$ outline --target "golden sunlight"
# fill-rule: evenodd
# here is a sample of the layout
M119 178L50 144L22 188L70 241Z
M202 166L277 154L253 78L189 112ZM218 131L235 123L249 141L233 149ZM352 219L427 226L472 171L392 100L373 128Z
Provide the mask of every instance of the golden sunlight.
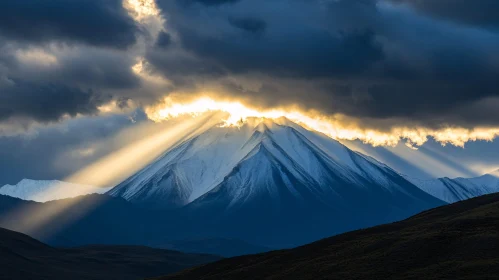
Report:
M183 139L189 138L192 133L207 128L203 127L210 124L211 116L205 118L191 119L184 121L161 127L156 133L145 135L143 139L130 144L104 157L65 179L63 181L76 182L85 182L90 185L98 187L107 187L116 185L141 169L163 153L168 149Z
M194 119L190 119L165 125L155 133L147 135L141 140L130 144L100 159L63 180L67 182L80 182L84 181L88 183L86 190L80 189L74 189L69 192L76 196L80 192L89 193L102 191L102 187L111 187L121 182L144 167L175 144L215 124L217 118L213 119L213 115ZM85 200L85 196L79 196L71 199L63 199L44 208L39 209L32 204L16 209L4 217L2 222L10 228L27 233L37 232L38 235L49 236L61 228L79 218L89 211L95 208L99 202L88 200L79 208L79 212L63 221L58 221L58 228L45 227L50 221L57 220L60 215L81 201ZM68 188L61 188L56 185L52 186L40 194L39 198L50 197L63 197L68 195Z
M463 147L467 141L491 141L499 135L499 128L477 128L471 129L452 127L435 130L421 127L395 127L387 132L363 127L355 122L347 121L347 117L340 114L326 115L314 110L305 111L295 107L267 109L261 109L249 106L237 101L218 100L207 96L203 96L190 100L184 100L174 95L165 98L161 104L146 108L146 113L151 120L158 122L186 115L197 116L209 112L224 112L228 117L220 120L222 126L240 126L250 118L263 118L276 119L284 117L311 130L318 131L336 140L358 140L374 146L396 146L400 141L404 141L408 147L415 149L427 142L430 137L443 145L448 144Z
M141 22L145 19L152 16L158 16L160 13L158 8L157 8L155 0L123 0L123 6L129 13L137 22Z

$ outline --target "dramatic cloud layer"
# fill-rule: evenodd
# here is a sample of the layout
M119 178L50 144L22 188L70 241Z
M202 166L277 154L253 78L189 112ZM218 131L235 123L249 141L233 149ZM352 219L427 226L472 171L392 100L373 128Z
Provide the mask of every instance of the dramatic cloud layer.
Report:
M499 28L499 2L492 0L481 0L477 1L459 0L441 0L437 1L431 0L389 0L395 3L406 4L411 6L438 19L445 19L453 21L457 23L462 23L466 24L494 28Z
M262 110L291 107L322 117L339 130L348 130L353 139L373 143L372 134L387 139L384 143L394 144L400 139L408 139L409 145L422 143L431 137L441 142L461 145L470 140L492 140L499 132L499 81L499 3L494 0L254 0L56 0L47 1L18 0L0 2L0 137L29 133L32 128L110 112L126 114L135 110L155 108L167 96L199 97L206 96L240 102Z
M79 89L66 87L68 86L53 84L34 84L23 81L13 81L12 85L1 88L2 92L0 96L0 121L13 117L29 117L41 120L56 120L66 114L75 117L77 113L88 114L96 113L96 107L104 101L91 91L84 92Z
M134 21L129 17L120 0L108 0L104 1L88 0L74 0L70 1L62 0L41 1L37 0L24 0L20 1L0 1L0 36L4 36L10 39L34 43L58 41L82 43L98 46L120 48L127 48L135 43L138 28Z
M172 92L194 94L211 90L220 95L236 97L261 107L296 105L330 114L342 114L360 119L371 128L387 129L398 123L435 128L446 126L495 126L499 120L495 110L482 104L495 103L498 92L499 56L497 52L499 41L495 1L451 1L371 0L310 1L294 0L220 0L160 1L114 0L41 1L23 0L0 3L0 46L6 55L0 56L0 75L4 84L15 82L17 88L27 88L35 84L74 90L67 94L59 94L61 109L55 111L64 114L85 113L92 113L102 99L94 95L133 100L138 104L150 105ZM26 104L32 101L10 89L6 94L11 99L18 95ZM17 106L0 115L15 116L14 111L29 107ZM140 74L132 67L141 62ZM43 114L31 114L33 118L43 118ZM81 91L81 96L71 97Z
M177 48L188 53L184 59L172 55L173 51L150 50L147 57L152 66L174 82L178 89L192 92L194 87L200 90L218 78L217 90L232 96L240 95L266 106L296 104L330 113L340 113L374 121L392 119L400 124L409 122L432 127L451 125L470 127L477 125L495 125L499 120L493 109L485 114L476 104L498 96L499 57L495 51L499 46L499 35L495 30L483 27L485 22L467 20L477 14L488 10L487 1L477 1L470 4L446 5L448 11L443 11L435 1L311 1L275 0L271 1L231 1L222 6L184 5L174 1L159 1L168 21L166 27L176 35ZM467 26L453 25L454 20L466 22Z

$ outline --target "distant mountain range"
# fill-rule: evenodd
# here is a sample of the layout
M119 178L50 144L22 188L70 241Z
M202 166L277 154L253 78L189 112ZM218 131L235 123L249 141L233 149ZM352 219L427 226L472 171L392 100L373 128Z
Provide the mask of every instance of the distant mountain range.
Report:
M40 202L44 202L53 200L69 198L96 193L104 193L110 190L110 188L99 188L91 186L53 180L36 180L24 179L15 185L5 185L0 188L0 195L6 195L26 200L30 200Z
M339 235L293 249L276 251L262 254L226 259L156 279L159 280L177 280L198 279L213 280L224 279L228 280L257 279L379 279L497 279L499 272L499 194L484 196L429 210L403 221Z
M451 203L487 194L499 192L499 172L497 171L489 174L486 174L479 177L471 178L457 178L451 179L447 177L443 178L424 180L408 177L404 177L424 191L446 202Z

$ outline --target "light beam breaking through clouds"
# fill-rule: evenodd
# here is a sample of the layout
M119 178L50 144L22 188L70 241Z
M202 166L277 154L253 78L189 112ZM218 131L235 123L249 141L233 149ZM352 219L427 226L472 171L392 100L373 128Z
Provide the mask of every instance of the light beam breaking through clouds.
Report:
M172 147L186 139L216 124L219 118L214 113L194 119L180 120L173 123L158 127L157 132L150 135L146 135L142 140L134 142L111 154L91 164L63 180L69 182L84 181L95 188L114 186L141 169ZM19 208L4 217L1 223L8 227L25 233L48 237L70 223L78 219L96 207L101 202L88 199L85 195L70 199L65 199L49 204L49 207L39 207L35 204L29 204L25 207ZM44 192L53 196L54 192L67 191L55 185ZM69 217L63 214L78 203L77 211ZM46 228L47 224L54 220L58 220L57 228ZM58 219L62 215L64 215L64 222Z
M301 110L298 106L266 109L254 108L239 101L218 99L207 96L202 96L192 99L186 100L174 94L164 98L161 104L146 108L146 113L151 120L158 122L186 115L197 116L207 112L223 112L229 115L225 119L221 119L222 125L229 126L238 126L249 118L268 118L275 119L283 117L311 129L325 134L333 139L342 140L360 140L365 143L375 146L396 146L400 141L404 141L407 146L414 149L424 144L431 137L443 145L450 144L461 147L467 142L480 140L491 141L499 135L499 128L478 127L470 129L459 127L446 127L439 129L433 129L421 127L392 127L389 132L364 127L357 122L350 121L348 117L340 114L332 115L326 115L316 110Z

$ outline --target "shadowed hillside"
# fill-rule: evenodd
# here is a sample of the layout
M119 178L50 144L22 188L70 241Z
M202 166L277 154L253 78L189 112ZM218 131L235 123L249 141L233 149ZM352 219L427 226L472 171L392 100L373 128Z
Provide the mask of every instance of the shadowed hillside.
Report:
M58 247L71 247L92 244L120 245L122 244L141 245L190 253L199 253L229 257L270 251L272 249L236 239L216 238L205 235L198 238L186 238L182 230L171 221L177 214L166 211L154 211L140 208L120 198L115 198L105 195L94 194L85 196L42 203L21 200L0 194L0 227L24 233L50 245ZM30 227L31 223L44 220L36 227Z
M499 273L499 194L493 194L441 207L427 211L400 222L375 227L343 234L293 249L227 259L161 278L165 280L192 279L346 279L495 279Z
M67 249L60 249L48 246L26 235L12 231L0 228L0 279L71 279L75 280L82 279L140 279L178 271L193 266L217 260L219 257L209 255L191 254L139 246L90 246Z

